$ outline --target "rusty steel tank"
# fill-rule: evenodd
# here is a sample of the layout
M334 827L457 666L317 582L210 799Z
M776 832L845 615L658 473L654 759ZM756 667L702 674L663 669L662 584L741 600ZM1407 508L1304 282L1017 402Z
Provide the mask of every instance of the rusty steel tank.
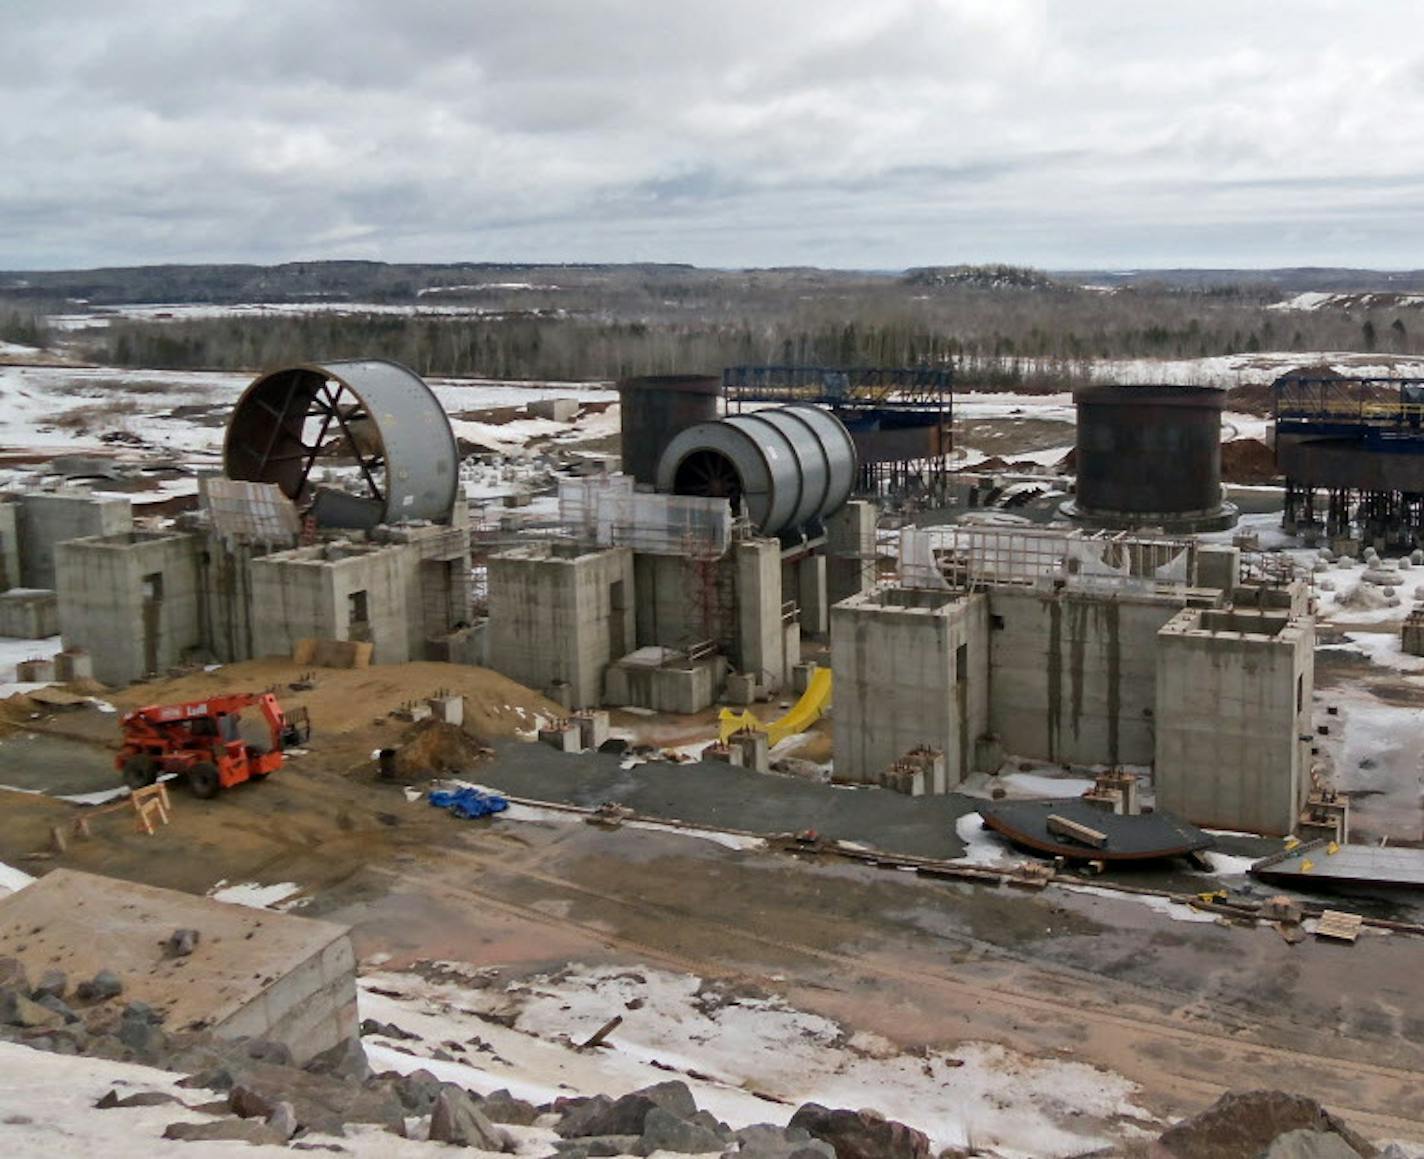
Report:
M1238 510L1223 498L1221 478L1221 421L1226 391L1211 387L1179 385L1094 385L1074 391L1077 412L1075 496L1062 505L1063 512L1085 525L1113 529L1159 528L1174 533L1217 530L1235 525Z
M690 426L718 419L718 402L722 390L720 377L689 375L662 375L626 378L619 382L622 471L640 484L655 485L659 459L663 451L676 435Z

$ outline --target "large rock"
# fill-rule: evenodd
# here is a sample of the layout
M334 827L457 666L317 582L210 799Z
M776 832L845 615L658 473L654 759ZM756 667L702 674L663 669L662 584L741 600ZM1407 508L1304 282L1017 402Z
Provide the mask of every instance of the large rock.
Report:
M64 1025L65 1020L62 1015L30 999L17 990L0 990L0 1022L13 1026L28 1028L56 1028Z
M46 995L59 999L63 998L68 988L68 979L64 971L56 969L47 969L41 976L30 997L38 1001Z
M282 1145L288 1141L276 1130L259 1121L251 1119L224 1119L211 1122L197 1123L180 1122L168 1124L162 1138L172 1140L201 1142L216 1141L239 1141L251 1144L265 1144Z
M454 1087L446 1087L436 1098L432 1112L429 1136L430 1140L497 1152L514 1152L514 1142L509 1134L489 1121L479 1110L468 1094Z
M17 958L9 956L0 956L0 988L7 989L12 989L25 994L29 994L31 990L31 984L25 967Z
M1262 1159L1359 1159L1360 1153L1352 1147L1338 1134L1307 1130L1293 1130L1277 1137L1263 1154Z
M354 1038L346 1038L334 1046L312 1057L305 1065L304 1069L312 1073L326 1074L362 1082L372 1074L365 1052L359 1040Z
M902 1123L884 1118L870 1111L827 1108L816 1103L806 1103L790 1119L789 1127L804 1129L813 1137L830 1144L838 1159L928 1159L931 1147L926 1135Z
M735 1131L735 1144L723 1152L724 1159L835 1159L835 1151L829 1143L814 1138L801 1127L781 1127L770 1124L757 1124Z
M419 1069L406 1075L400 1076L391 1081L390 1085L403 1105L414 1115L424 1115L430 1113L439 1094L448 1084L437 1078L427 1070Z
M105 969L98 972L93 979L80 983L76 991L78 998L84 1002L102 1002L119 996L123 990L122 980L112 971Z
M1279 1091L1259 1090L1239 1093L1229 1092L1203 1112L1168 1129L1159 1139L1159 1146L1169 1154L1184 1159L1257 1159L1279 1136L1302 1130L1337 1135L1360 1156L1371 1159L1378 1154L1374 1147L1312 1099Z
M121 1097L116 1089L112 1089L95 1104L97 1109L144 1107L180 1103L179 1099L173 1095L165 1092L155 1091L139 1092Z
M588 1136L573 1140L560 1140L554 1144L559 1159L610 1159L614 1157L633 1155L640 1141L640 1136Z
M479 1102L479 1107L483 1114L494 1123L524 1126L532 1125L539 1116L539 1110L532 1103L516 1098L507 1089L500 1089L486 1096Z
M660 1106L654 1106L646 1114L644 1127L637 1150L637 1155L650 1156L659 1150L685 1154L703 1154L719 1151L726 1141L723 1135L702 1124L678 1116Z
M674 1080L653 1085L630 1093L610 1102L602 1095L568 1112L556 1128L557 1133L566 1138L597 1135L639 1135L643 1133L649 1112L658 1107L681 1119L690 1119L697 1111L696 1102L685 1082Z

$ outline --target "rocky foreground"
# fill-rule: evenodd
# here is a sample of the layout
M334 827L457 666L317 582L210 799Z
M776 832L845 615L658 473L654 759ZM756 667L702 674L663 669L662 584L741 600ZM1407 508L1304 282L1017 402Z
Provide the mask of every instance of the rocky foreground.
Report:
M56 1054L144 1064L176 1075L167 1089L111 1091L96 1102L95 1111L170 1105L208 1118L169 1123L162 1137L187 1142L231 1141L341 1152L349 1128L363 1128L490 1153L538 1155L553 1159L681 1154L758 1159L929 1159L933 1151L926 1133L866 1109L828 1108L811 1102L800 1107L785 1125L766 1123L734 1129L699 1107L686 1083L674 1079L622 1095L560 1098L537 1105L502 1091L484 1095L441 1080L427 1071L374 1073L359 1042L346 1042L298 1067L286 1045L262 1040L220 1040L199 1030L165 1029L161 1012L144 1003L123 1001L123 981L107 970L74 986L57 970L31 981L15 959L0 959L0 1039ZM1227 1095L1201 1114L1170 1127L1156 1139L1145 1138L1094 1155L1172 1159L1407 1159L1409 1153L1394 1145L1381 1150L1308 1098L1270 1090ZM366 1021L360 1030L389 1039L410 1038L396 1025ZM971 1147L941 1151L938 1159L985 1154ZM14 1107L0 1125L25 1123L24 1107ZM537 1140L523 1128L540 1128Z

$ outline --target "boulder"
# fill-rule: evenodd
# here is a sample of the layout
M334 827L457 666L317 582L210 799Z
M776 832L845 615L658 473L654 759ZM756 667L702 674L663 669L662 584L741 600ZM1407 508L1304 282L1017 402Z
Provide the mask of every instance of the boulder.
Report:
M646 1112L644 1128L636 1152L640 1156L650 1156L659 1150L685 1154L702 1154L719 1151L726 1141L724 1136L699 1123L678 1116L660 1106L656 1105Z
M1322 1132L1310 1130L1294 1130L1278 1136L1262 1154L1262 1159L1359 1159L1360 1153L1344 1141L1342 1137L1332 1132Z
M525 1126L533 1125L540 1112L532 1103L516 1098L507 1090L500 1089L486 1096L479 1103L480 1110L492 1123Z
M580 1107L572 1117L568 1116L556 1127L557 1133L565 1137L597 1135L642 1135L649 1112L657 1106L680 1119L690 1119L697 1111L695 1100L685 1082L673 1080L634 1091L595 1109Z
M814 1138L803 1128L781 1127L769 1124L758 1124L736 1131L734 1144L723 1152L724 1159L835 1159L835 1151L829 1143Z
M562 1140L555 1143L556 1152L560 1159L606 1159L634 1154L640 1142L640 1136L589 1136L573 1140Z
M179 1099L173 1095L157 1091L139 1092L125 1096L120 1096L117 1090L111 1090L94 1105L99 1109L141 1107L180 1103Z
M197 929L176 929L169 937L165 945L165 952L171 957L180 957L192 955L202 937Z
M288 1140L264 1123L249 1119L224 1119L211 1122L199 1123L180 1122L168 1124L162 1138L172 1140L201 1142L216 1141L238 1141L256 1145L265 1144L282 1145Z
M36 989L34 1001L39 1005L61 1016L66 1023L76 1023L80 1021L79 1015L61 998L53 993L46 992Z
M34 1000L39 1001L45 996L50 996L61 1000L68 989L68 981L67 976L63 971L56 969L48 969L42 974L31 995Z
M234 1085L228 1094L228 1107L241 1118L257 1118L265 1120L274 1112L278 1101L245 1085Z
M299 1126L295 1110L290 1102L283 1101L276 1104L271 1113L266 1120L266 1125L276 1132L285 1139L290 1139L296 1132Z
M397 1078L391 1083L391 1087L403 1105L414 1115L429 1114L440 1092L447 1084L426 1070L420 1069Z
M66 1020L62 1015L30 999L17 990L0 990L0 1022L13 1026L28 1028L42 1027L51 1028L62 1026Z
M468 1094L454 1087L445 1087L436 1098L432 1112L429 1137L431 1141L442 1142L494 1152L514 1152L514 1143L509 1134L489 1121L480 1111Z
M105 969L98 972L93 979L80 983L76 992L81 1001L92 1003L102 1002L119 996L123 990L122 980L112 971Z
M827 1108L815 1103L806 1103L792 1117L788 1126L802 1128L815 1138L830 1144L838 1159L928 1159L931 1147L926 1135L900 1122L886 1119L870 1111Z
M1359 1156L1370 1159L1378 1154L1374 1147L1315 1101L1304 1096L1273 1090L1258 1090L1245 1092L1229 1092L1204 1111L1169 1128L1159 1139L1158 1145L1166 1154L1184 1159L1233 1159L1260 1156L1280 1136L1299 1131L1338 1135Z
M372 1074L366 1054L358 1039L348 1037L334 1046L314 1056L305 1064L304 1069L311 1073L326 1074L362 1082Z
M25 967L17 958L5 956L0 958L0 989L12 989L28 995L31 990L31 984Z

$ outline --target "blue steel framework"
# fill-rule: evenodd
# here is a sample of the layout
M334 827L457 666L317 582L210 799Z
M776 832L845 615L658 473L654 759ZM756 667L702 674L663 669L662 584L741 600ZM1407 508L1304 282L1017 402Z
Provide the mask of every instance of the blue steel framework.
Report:
M1358 532L1368 540L1381 540L1394 545L1415 546L1424 541L1424 495L1403 481L1405 470L1390 471L1391 463L1406 467L1411 480L1419 475L1413 458L1424 454L1424 378L1286 376L1274 383L1273 408L1279 462L1283 440L1303 439L1328 440L1340 459L1358 466L1361 478L1352 486L1336 467L1329 482L1286 474L1283 519L1287 527L1322 527L1329 536ZM1393 474L1402 478L1398 488L1366 484ZM1325 499L1323 512L1317 502L1323 490Z
M863 451L862 439L873 441L876 435L897 432L924 434L913 457L876 457L862 453L857 491L862 494L915 495L942 500L952 442L953 373L949 368L826 367L789 365L747 365L723 369L722 384L729 411L739 411L744 403L810 403L830 408L852 433Z

